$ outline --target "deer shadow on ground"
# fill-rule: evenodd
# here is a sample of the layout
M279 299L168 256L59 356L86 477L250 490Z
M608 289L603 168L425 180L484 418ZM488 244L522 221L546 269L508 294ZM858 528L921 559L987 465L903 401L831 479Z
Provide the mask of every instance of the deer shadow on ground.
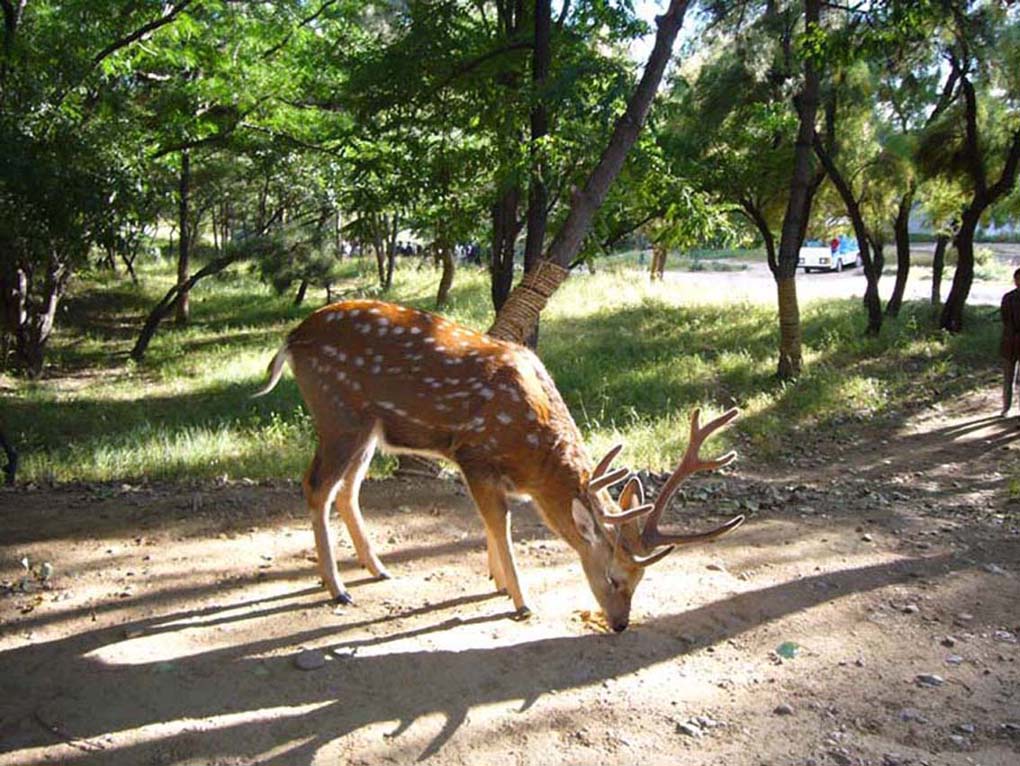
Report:
M425 760L441 752L478 706L509 703L523 713L548 693L592 686L730 639L759 626L845 595L870 591L919 577L937 577L967 565L958 557L939 555L830 572L735 595L683 612L655 619L619 635L570 635L460 651L384 649L391 644L433 632L455 631L466 625L506 618L508 611L465 618L446 618L401 632L398 623L407 613L302 630L297 619L288 634L179 656L171 662L153 660L131 664L107 664L99 655L120 642L190 630L214 630L228 619L221 612L244 608L243 619L254 620L292 608L296 615L308 606L307 593L171 614L22 647L0 654L0 754L59 744L61 739L83 752L67 763L138 764L185 757L258 759L263 764L310 764L324 747L370 726L398 722L386 736L394 753L403 750L407 760ZM314 673L302 674L293 667L294 647L336 636L336 657ZM400 739L416 722L437 714L444 721L440 730L422 750L418 738ZM488 596L472 596L413 610L419 616L482 600ZM381 627L393 620L397 629L365 637L363 632L345 641L343 635L370 624ZM116 747L110 737L133 731L140 734L131 745ZM218 717L217 724L205 727L182 725L185 721L209 721ZM161 730L163 725L176 726L172 734Z

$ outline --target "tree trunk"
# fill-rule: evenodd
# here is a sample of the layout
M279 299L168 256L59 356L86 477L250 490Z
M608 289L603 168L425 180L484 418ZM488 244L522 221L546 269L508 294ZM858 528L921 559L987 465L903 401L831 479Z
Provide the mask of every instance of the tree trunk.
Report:
M866 333L872 336L876 336L880 334L883 319L879 289L879 282L884 266L884 243L879 239L868 240L866 236L862 241L858 235L858 242L861 249L861 258L864 264L864 270L866 281L866 287L863 299L868 318ZM869 246L873 252L868 252ZM855 221L855 233L857 226ZM861 226L863 231L863 222Z
M774 278L778 276L778 265L776 253L775 239L764 213L758 205L752 200L748 198L740 200L741 211L744 215L755 227L762 238L767 258L767 263Z
M42 373L46 346L51 335L60 301L65 293L70 274L62 259L53 253L45 265L41 289L37 287L35 280L36 274L29 268L16 265L6 267L0 279L0 290L4 306L4 321L14 340L14 354L17 366L24 370L31 379L38 378Z
M667 258L667 247L657 243L652 246L652 253L650 279L652 281L658 280L662 281L664 277L664 270Z
M522 225L517 215L520 195L520 189L514 186L504 191L492 208L492 228L493 232L492 255L490 266L491 296L495 310L499 311L507 299L513 285L513 272L515 245Z
M913 203L915 189L912 182L908 190L901 199L894 224L895 240L897 256L897 269L893 291L886 307L886 314L891 317L897 317L901 308L910 268L909 214Z
M779 378L785 380L795 378L800 374L802 365L801 329L795 277L777 279L777 298L780 328L780 338L777 374Z
M969 207L962 215L960 228L956 234L954 242L957 253L957 263L951 288L940 317L940 328L956 333L963 329L963 310L973 281L974 271L974 237L981 214Z
M524 262L524 273L532 273L541 260L547 227L548 207L548 191L545 181L545 166L541 144L549 132L549 115L544 91L551 61L551 0L535 0L534 15L534 44L532 60L533 105L530 117L531 139L531 165ZM536 318L535 325L524 343L531 349L537 348L540 321Z
M534 46L532 60L533 105L530 117L531 139L531 168L524 262L525 273L531 273L541 258L547 225L548 192L545 182L545 165L540 145L549 132L549 117L544 90L551 63L551 0L535 0L535 13Z
M841 198L852 223L860 251L860 257L863 263L866 282L864 301L868 316L867 335L878 335L881 329L882 313L878 285L884 265L884 259L881 242L871 237L864 221L859 202L855 196L846 179L823 144L817 134L814 138L815 153L821 161L831 181ZM877 244L873 258L870 244Z
M163 319L167 317L173 309L180 293L190 291L198 281L206 277L220 272L243 258L238 251L231 252L228 248L228 253L222 257L212 261L189 278L183 285L177 284L172 287L150 312L135 344L130 353L131 358L137 362L141 362L144 358L147 348Z
M453 283L455 268L452 245L444 239L435 243L436 250L436 254L440 261L442 266L442 273L436 299L436 308L441 309L445 307L448 301L450 289Z
M5 484L8 486L14 486L18 463L18 455L12 444L8 440L2 431L0 431L0 445L7 459L7 464L2 468L5 475Z
M220 255L225 254L228 247L231 241L231 210L229 201L224 200L221 205L221 209L220 224L221 228L220 237L221 250Z
M386 292L391 289L396 260L397 238L399 227L399 216L395 212L392 217L388 240L386 244L386 264L385 279L383 288Z
M945 262L945 253L950 239L949 235L941 234L937 236L933 258L932 272L931 305L936 308L941 305L941 284Z
M211 227L213 239L213 247L217 255L218 256L223 254L223 246L221 242L220 232L219 215L217 211L217 206L213 205L210 212L211 222Z
M987 176L986 159L982 154L979 132L977 95L964 69L959 78L961 91L963 95L965 134L962 153L968 175L973 183L973 197L961 215L961 225L954 239L956 247L958 262L950 292L941 314L940 327L951 332L961 332L963 324L963 310L973 281L974 271L974 236L981 216L987 208L995 203L1014 188L1020 168L1020 129L1014 129L999 179L990 185ZM960 64L953 61L954 70Z
M120 253L121 258L133 284L138 285L139 281L136 273L134 269L133 264L138 255L137 250L131 255L125 252Z
M610 141L582 189L573 195L567 217L542 260L558 266L561 272L557 277L560 281L579 251L593 219L601 205L610 186L621 170L625 159L640 132L657 91L665 69L672 57L672 49L690 0L671 0L668 10L656 19L657 27L656 40L641 78L629 100L625 111L616 122ZM533 300L534 286L521 284L517 298L512 295L500 309L495 322L490 331L497 336L521 341L531 335L547 295L538 304Z
M177 274L178 278L179 296L176 302L175 320L177 324L182 325L188 322L190 315L189 291L183 287L187 281L190 268L190 252L191 240L188 222L189 216L190 176L190 156L188 151L184 150L181 154L181 166L179 182L179 228L180 232L179 241Z
M815 136L815 121L819 99L819 75L811 59L804 61L804 84L797 100L799 123L795 146L794 163L787 206L784 216L776 265L777 296L780 331L779 356L776 375L781 379L790 379L799 376L802 365L801 330L795 278L800 249L808 221L812 199L812 146ZM805 22L807 27L815 26L819 23L820 0L805 0Z
M387 288L386 281L385 244L385 231L388 227L387 220L385 216L381 220L373 219L372 235L373 237L373 248L375 256L378 276L380 288L384 290Z
M307 279L301 279L297 292L294 299L293 305L296 307L301 306L306 296L306 294L309 284Z

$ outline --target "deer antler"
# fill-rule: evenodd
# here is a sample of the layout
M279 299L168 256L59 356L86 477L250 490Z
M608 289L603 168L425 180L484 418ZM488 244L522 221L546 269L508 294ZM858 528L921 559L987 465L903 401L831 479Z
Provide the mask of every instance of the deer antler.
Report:
M686 477L698 471L719 469L733 461L737 455L734 451L714 460L702 460L699 455L700 448L707 437L733 420L739 412L734 408L701 427L699 423L701 410L697 409L692 413L689 444L685 455L662 489L642 529L640 540L646 552L661 546L672 546L710 540L731 531L744 522L744 516L740 515L720 526L706 532L691 534L678 534L659 531L658 524L661 516Z
M594 493L618 483L629 476L629 470L622 468L608 471L612 462L622 449L623 444L615 444L606 454L595 467L589 480L587 488L589 492Z
M621 493L619 504L623 511L615 514L602 511L598 514L603 523L612 525L621 524L634 520L650 512L654 506L644 503L644 493L640 481L625 468L620 468L610 471L609 467L622 448L623 444L617 444L607 452L594 469L587 487L588 491L593 493L614 485L625 479L629 479ZM636 504L631 507L636 492Z

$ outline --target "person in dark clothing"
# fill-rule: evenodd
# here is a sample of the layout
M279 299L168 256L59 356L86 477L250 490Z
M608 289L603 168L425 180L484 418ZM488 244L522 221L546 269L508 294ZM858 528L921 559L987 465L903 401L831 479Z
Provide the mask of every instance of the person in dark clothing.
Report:
M1018 362L1020 362L1020 269L1016 269L1013 275L1013 279L1016 289L1007 292L1002 299L1000 312L1003 324L1002 340L1000 346L1000 353L1003 363L1002 417L1007 415L1012 403L1013 388L1015 384Z

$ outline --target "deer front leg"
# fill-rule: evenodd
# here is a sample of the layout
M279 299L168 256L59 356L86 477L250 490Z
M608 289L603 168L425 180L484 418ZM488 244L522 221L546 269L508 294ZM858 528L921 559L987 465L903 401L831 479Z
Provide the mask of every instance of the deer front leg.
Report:
M504 490L488 480L468 477L468 486L485 524L490 552L495 567L490 567L499 588L501 578L503 586L511 598L520 617L530 616L532 610L527 606L524 592L519 582L512 546L509 508Z

